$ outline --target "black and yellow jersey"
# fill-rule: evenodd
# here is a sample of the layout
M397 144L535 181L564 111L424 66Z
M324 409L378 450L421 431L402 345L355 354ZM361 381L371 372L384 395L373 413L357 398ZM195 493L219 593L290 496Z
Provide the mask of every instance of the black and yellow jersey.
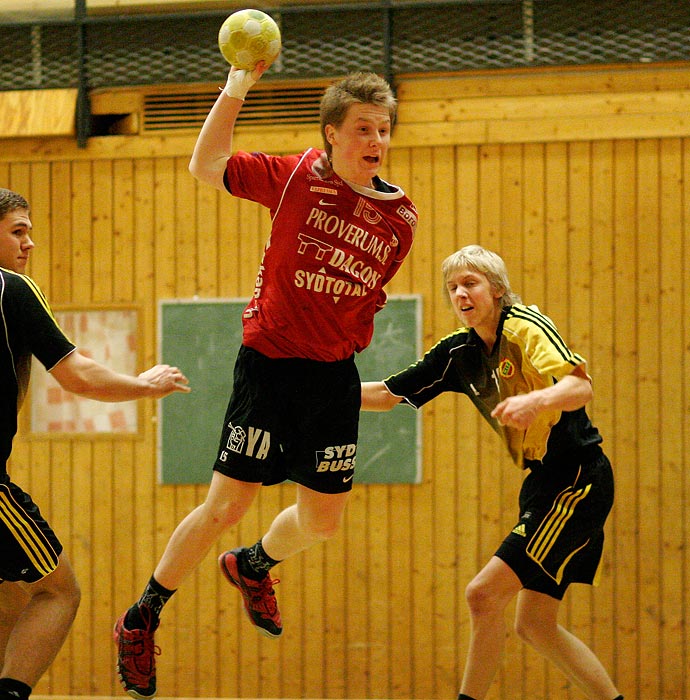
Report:
M27 391L30 376L31 356L35 356L49 370L76 348L58 326L43 292L30 277L0 268L0 476L4 475L7 461L10 455L13 438L17 430L17 415Z
M550 386L572 372L577 366L586 364L584 358L570 350L561 337L552 321L533 306L514 304L503 309L497 331L497 340L490 354L486 352L484 344L473 329L461 328L442 339L414 364L384 381L391 393L417 408L444 392L451 391L466 394L505 442L515 463L523 469L558 459L574 459L581 448L602 442L600 434L590 421L584 408L569 412L557 410L543 411L526 431L500 425L490 414L497 404L505 398Z

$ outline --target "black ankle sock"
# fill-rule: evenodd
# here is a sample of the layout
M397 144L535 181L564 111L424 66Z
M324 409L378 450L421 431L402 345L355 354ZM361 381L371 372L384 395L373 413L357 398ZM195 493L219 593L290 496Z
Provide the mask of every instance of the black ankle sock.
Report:
M5 678L0 678L0 698L15 698L19 700L28 700L33 688L22 682L11 678L3 677Z
M139 601L128 610L125 621L125 625L127 629L145 629L148 627L154 629L158 627L160 615L164 606L176 591L167 589L157 582L152 575ZM141 610L142 607L147 608L150 615L150 620L145 620Z
M475 700L472 697L461 693L458 697L458 700Z
M624 700L624 696L622 695L618 695L617 697L612 700Z
M268 556L263 548L261 540L248 548L244 548L241 555L238 559L238 567L243 576L256 580L260 580L264 578L272 567L279 563L279 560L275 560Z

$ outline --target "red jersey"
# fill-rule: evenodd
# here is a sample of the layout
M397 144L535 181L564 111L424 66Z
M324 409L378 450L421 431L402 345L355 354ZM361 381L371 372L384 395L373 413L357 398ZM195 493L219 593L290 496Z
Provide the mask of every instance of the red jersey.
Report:
M393 276L410 250L418 218L415 206L402 190L377 178L381 192L345 181L332 171L323 150L310 149L301 154L288 156L271 156L261 153L238 152L228 160L225 185L233 195L260 203L270 209L272 226L258 274L253 297L245 310L243 318L243 343L271 358L295 357L325 361L342 360L364 349L371 342L375 312L384 306L386 297L383 287Z

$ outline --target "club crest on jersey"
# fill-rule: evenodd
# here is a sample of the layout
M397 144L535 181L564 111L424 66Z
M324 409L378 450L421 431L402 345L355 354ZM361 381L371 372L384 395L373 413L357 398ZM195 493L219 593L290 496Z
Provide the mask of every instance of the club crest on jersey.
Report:
M345 444L347 445L331 446L326 448L325 450L316 452L316 472L324 472L351 471L355 469L356 455L356 444Z
M503 379L509 379L513 377L516 370L515 365L507 358L503 358L499 364L498 371L499 377Z
M241 426L234 426L229 422L230 433L226 445L226 450L221 451L220 460L227 461L227 451L236 453L259 459L266 459L270 449L270 432L250 426L246 430Z

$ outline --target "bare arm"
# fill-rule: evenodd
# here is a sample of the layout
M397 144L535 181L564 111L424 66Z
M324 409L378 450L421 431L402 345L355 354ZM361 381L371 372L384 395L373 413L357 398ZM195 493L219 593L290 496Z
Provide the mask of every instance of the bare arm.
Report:
M382 381L374 382L363 382L361 388L362 400L361 409L369 411L388 411L401 402L400 397L393 396Z
M264 62L260 62L251 73L233 67L230 72L226 86L221 92L206 118L198 137L189 165L190 172L196 179L211 185L220 191L225 191L223 179L227 162L233 152L233 134L236 120L241 109L245 94L267 69Z
M591 400L593 393L590 379L585 370L583 365L579 365L572 373L551 386L524 394L508 397L497 405L491 415L504 425L519 429L526 429L531 425L539 412L551 409L566 411L576 410L584 406Z
M178 368L165 365L157 365L147 370L136 377L116 372L83 355L76 349L52 368L51 374L65 390L92 399L108 402L124 401L147 397L160 398L176 391L189 392L188 380Z

